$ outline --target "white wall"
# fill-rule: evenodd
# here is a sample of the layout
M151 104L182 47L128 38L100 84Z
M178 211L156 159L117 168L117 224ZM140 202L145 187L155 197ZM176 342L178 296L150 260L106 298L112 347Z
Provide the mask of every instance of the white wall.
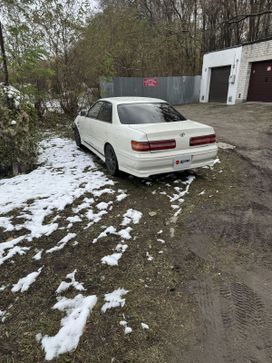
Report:
M205 54L203 58L202 76L200 94L200 102L209 102L209 95L211 72L211 68L216 67L228 66L229 65L231 66L231 70L230 75L235 77L235 81L233 84L229 82L229 86L227 98L227 104L234 104L236 100L237 96L237 89L239 77L240 62L241 58L242 48L240 45L240 47L232 48Z
M243 102L247 100L247 97L251 72L251 68L252 62L264 61L272 59L272 40L265 40L267 41L257 42L252 44L244 45L243 47L241 60L240 67L240 71L238 83L238 87L236 95L236 102Z

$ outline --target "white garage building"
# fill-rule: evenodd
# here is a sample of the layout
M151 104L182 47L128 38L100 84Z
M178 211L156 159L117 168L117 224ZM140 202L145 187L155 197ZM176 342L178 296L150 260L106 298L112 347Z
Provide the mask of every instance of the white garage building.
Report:
M248 43L238 46L208 53L203 56L203 63L200 96L200 102L223 102L231 105L240 102L251 101L272 102L272 38L269 39Z

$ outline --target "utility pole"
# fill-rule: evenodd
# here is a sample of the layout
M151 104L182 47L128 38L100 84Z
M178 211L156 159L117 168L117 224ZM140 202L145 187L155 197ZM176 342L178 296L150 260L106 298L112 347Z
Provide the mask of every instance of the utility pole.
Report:
M7 86L9 85L9 77L8 73L7 60L5 50L4 38L3 33L2 23L0 21L0 44L2 59L3 66L4 80L4 85Z

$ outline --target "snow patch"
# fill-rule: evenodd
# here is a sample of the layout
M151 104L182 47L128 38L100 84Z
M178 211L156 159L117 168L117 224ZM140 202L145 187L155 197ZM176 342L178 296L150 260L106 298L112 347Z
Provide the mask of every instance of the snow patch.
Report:
M42 267L38 269L38 271L33 272L29 274L23 278L19 279L20 280L16 283L18 284L14 284L11 290L13 293L18 292L24 292L28 290L31 285L35 282L37 278L40 274L43 268L44 267Z
M112 292L104 295L104 300L107 302L102 306L101 310L104 314L108 309L110 309L118 307L123 307L125 304L125 299L123 298L121 298L129 292L129 291L122 288L117 288L119 289L115 290Z
M103 232L100 233L100 234L97 238L93 240L93 243L95 243L100 239L106 237L111 234L116 234L116 228L112 226L107 227Z
M14 227L12 223L10 222L10 218L6 217L0 217L0 228L3 228L4 230L4 232L11 231L15 228Z
M0 308L0 319L3 324L4 320L5 322L6 316L7 311L5 310L1 310Z
M183 203L184 201L183 197L187 194L189 193L189 189L191 184L195 179L195 176L190 175L192 176L187 177L189 178L182 184L186 185L185 191L183 188L179 187L178 186L174 188L176 192L171 196L168 195L169 198L171 203L176 202L178 202Z
M21 175L11 178L1 179L0 184L0 227L5 228L6 231L18 230L26 228L29 232L25 237L29 242L34 238L38 238L44 235L51 235L58 227L58 223L50 222L44 225L44 221L54 213L64 210L66 206L71 205L74 201L87 193L92 193L97 196L107 193L114 193L113 189L105 188L106 185L114 185L114 182L106 177L104 173L98 171L92 158L89 154L83 153L78 149L72 140L54 137L43 140L40 145L39 167L28 174ZM15 216L22 221L14 225L12 216L6 216L15 209L19 209L19 213ZM92 223L101 219L102 214L96 216L92 216ZM84 208L89 206L93 199L85 201ZM19 253L18 249L12 252ZM78 211L82 205L76 208Z
M165 240L158 238L157 241L163 244L165 244Z
M56 291L57 294L61 294L63 292L68 290L71 286L77 290L80 291L86 291L86 290L83 285L83 284L77 281L76 282L75 275L77 271L76 268L73 272L66 275L66 279L67 279L71 280L69 282L63 281L60 284Z
M224 149L225 150L230 149L232 150L236 148L236 146L226 143L222 142L218 142L217 145L220 149Z
M47 250L46 249L46 253L50 253L63 249L68 242L75 237L76 237L76 234L74 233L69 233L57 243L57 245Z
M118 244L117 245L115 249L118 253L119 252L123 253L127 250L128 246L127 244L120 243Z
M120 202L126 198L127 198L128 195L126 193L122 193L120 194L116 197L116 201L119 202Z
M92 194L96 197L99 197L104 194L114 194L115 192L114 190L107 188L99 190L94 190ZM111 184L114 184L112 181ZM108 184L110 184L109 182Z
M44 250L42 249L40 250L31 258L37 261L41 259L42 254Z
M132 230L132 228L130 227L126 227L128 228L122 229L115 234L119 235L122 239L128 240L132 238L130 234L130 233Z
M71 352L77 348L80 338L82 335L89 315L97 302L97 297L93 295L85 297L80 294L73 299L61 298L52 308L66 313L66 317L61 320L61 328L55 336L49 336L45 335L41 340L41 344L45 352L45 360L51 360L58 357L58 356L67 352Z
M136 210L132 209L128 209L126 213L123 216L123 220L121 224L122 226L126 226L131 223L136 224L138 224L140 220L141 219L143 214L140 212Z
M102 210L107 210L108 208L112 203L112 202L105 203L107 202L105 202L101 202L97 204L96 207L97 209Z
M153 257L148 253L150 252L146 252L146 256L148 261L151 261L155 258Z
M0 243L0 265L6 260L9 258L13 257L13 255L15 254L11 253L11 257L7 257L9 253L6 254L6 250L10 250L9 251L15 247L13 246L15 246L24 240L26 236L21 236L16 238L8 240L8 241ZM19 252L18 248L16 253L20 253Z
M16 246L14 247L9 249L7 253L2 258L1 251L0 252L0 265L4 263L6 261L12 258L16 255L24 255L29 249L30 251L30 247L24 247Z
M149 326L147 324L143 323L141 323L141 325L142 329L147 330L149 329Z
M93 210L89 210L86 215L86 216L90 221L90 223L84 228L86 229L93 225L94 223L98 223L102 218L103 215L107 214L107 211L103 210L97 213L94 213Z
M103 257L101 260L102 264L106 264L110 266L117 266L118 264L119 259L122 257L122 253L113 253L112 255L108 255Z
M84 198L83 202L76 207L73 208L73 212L76 213L78 213L84 209L88 209L94 202L94 199L92 198Z
M75 223L82 222L82 220L79 216L75 215L77 216L71 216L67 218L67 222L68 221L71 223Z
M120 321L120 325L124 327L124 331L125 335L129 334L133 331L131 327L129 327L127 321Z

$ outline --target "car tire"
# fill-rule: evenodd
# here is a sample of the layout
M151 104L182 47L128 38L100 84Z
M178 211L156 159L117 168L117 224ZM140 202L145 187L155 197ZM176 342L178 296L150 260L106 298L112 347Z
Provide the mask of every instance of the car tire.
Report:
M75 126L74 131L74 138L77 146L81 148L82 147L81 138L78 130Z
M105 148L105 161L107 169L109 173L109 174L113 176L118 174L119 170L118 161L115 153L113 147L109 144L107 144Z

